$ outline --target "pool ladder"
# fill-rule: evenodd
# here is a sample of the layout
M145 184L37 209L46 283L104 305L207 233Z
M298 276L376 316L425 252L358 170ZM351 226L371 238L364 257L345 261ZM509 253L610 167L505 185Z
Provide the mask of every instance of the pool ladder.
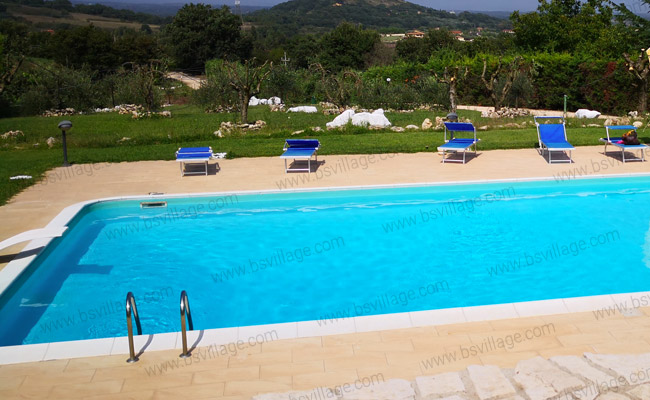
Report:
M127 361L129 363L137 362L139 360L135 353L134 349L133 330L132 313L135 317L138 335L142 334L141 324L139 318L139 312L138 314L135 298L132 292L128 292L126 299L126 314L128 334L129 347L130 357Z
M186 319L190 330L193 330L193 325L189 302L187 294L185 290L182 290L180 298L180 305L181 327L182 343L183 347L183 351L180 355L181 358L187 358L191 356L191 352L187 348L186 321Z
M142 335L142 330L136 303L135 298L132 292L128 292L126 299L126 314L130 357L126 362L131 363L136 362L140 359L135 354L133 334L133 316L135 319L138 335ZM194 330L193 325L188 296L185 290L181 291L180 302L181 330L183 351L180 355L181 358L186 358L191 356L191 351L188 350L187 345L187 328L189 325L189 330Z

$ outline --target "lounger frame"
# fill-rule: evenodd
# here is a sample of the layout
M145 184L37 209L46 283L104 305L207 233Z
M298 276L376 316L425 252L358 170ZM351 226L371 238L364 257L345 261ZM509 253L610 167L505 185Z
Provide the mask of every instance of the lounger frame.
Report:
M315 161L317 164L317 152L320 147L320 142L316 139L287 139L284 144L283 153L280 157L284 159L285 167L285 173L305 171L311 174L311 160L313 156ZM307 168L293 167L295 168L289 168L287 160L289 159L298 160L307 160Z
M477 143L481 140L477 138L476 129L472 123L452 122L444 122L445 128L444 136L445 144L437 148L438 152L442 152L442 163L449 162L459 162L466 163L466 153L474 145L474 154L477 154ZM453 134L457 132L473 132L473 138L455 138ZM461 151L463 154L463 160L448 159L447 153L456 153ZM449 139L447 139L447 135L449 132Z
M574 148L568 141L566 131L565 121L563 117L547 116L536 116L534 119L537 130L540 153L543 156L545 149L548 154L548 163L553 164L552 153L555 152L567 152L569 159L567 160L554 160L558 163L573 163L572 156L572 151ZM541 131L548 129L561 129L562 129L561 137L557 139L557 132L552 132L556 136L554 139L559 141L551 142L542 138L543 135ZM543 119L557 119L561 120L561 123L555 124L544 124L537 121Z
M181 177L188 175L208 175L208 163L214 156L211 147L197 147L193 148L180 148L176 153L176 161L180 163L180 167ZM186 165L191 165L194 164L204 164L204 170L191 172L185 169Z
M623 164L627 161L645 161L645 150L649 147L645 144L635 145L629 145L618 143L617 142L623 138L619 137L610 137L610 130L623 130L627 131L632 130L636 131L637 128L631 125L619 125L615 126L605 126L607 138L600 138L600 141L605 143L604 154L607 154L607 146L611 144L621 149L621 153ZM626 160L625 155L625 150L632 151L639 150L641 153L641 157L630 158Z

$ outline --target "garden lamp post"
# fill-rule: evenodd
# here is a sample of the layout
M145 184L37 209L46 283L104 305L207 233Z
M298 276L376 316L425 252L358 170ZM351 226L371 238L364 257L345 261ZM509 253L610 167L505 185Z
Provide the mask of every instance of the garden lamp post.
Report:
M72 125L71 121L65 120L63 121L62 121L58 124L58 128L61 129L62 135L63 156L64 162L63 161L63 166L70 166L67 159L66 133L72 126Z

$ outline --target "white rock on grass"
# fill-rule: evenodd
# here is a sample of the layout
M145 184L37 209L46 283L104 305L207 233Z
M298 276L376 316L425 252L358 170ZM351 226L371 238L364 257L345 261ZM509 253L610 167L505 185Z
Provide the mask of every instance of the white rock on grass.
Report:
M428 118L426 118L423 122L421 126L422 129L425 130L431 129L433 126L433 122Z
M318 111L316 107L312 106L297 106L299 107L294 107L287 109L289 110L286 111L295 113L299 112L306 113L317 113Z
M582 109L578 109L575 114L576 118L597 118L602 114L599 112L594 110Z
M642 127L643 126L643 122L639 121L635 121L633 124L634 127L637 128L637 129Z
M400 132L400 133L405 131L405 128L396 126L392 126L394 127L391 127L391 131L396 132Z
M408 130L416 130L421 129L418 126L414 125L407 125L406 128Z

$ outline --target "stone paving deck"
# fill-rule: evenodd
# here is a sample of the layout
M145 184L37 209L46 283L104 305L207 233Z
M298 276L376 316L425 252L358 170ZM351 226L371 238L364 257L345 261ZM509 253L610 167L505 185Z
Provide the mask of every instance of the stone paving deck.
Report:
M464 371L416 377L413 381L398 379L383 380L379 379L360 381L353 384L327 388L320 387L305 391L293 391L282 393L273 393L254 396L252 400L304 400L318 398L327 398L345 400L494 400L502 399L515 400L591 399L596 400L648 400L650 396L650 353L635 355L600 355L586 353L582 356L559 356L547 360L539 356L518 362L514 369L501 369L496 366L469 365Z
M590 312L469 323L265 342L260 345L219 353L203 348L196 349L191 362L178 359L178 351L146 351L137 364L126 364L124 356L89 357L0 366L0 399L27 398L151 399L184 398L249 399L257 394L312 390L319 387L334 387L361 381L401 379L407 381L397 384L395 396L412 395L407 386L415 390L411 382L419 377L458 372L472 365L497 365L520 396L525 396L509 369L515 368L520 361L543 357L562 370L585 369L581 379L597 379L600 373L613 375L596 364L608 360L606 356L587 358L587 367L574 359L559 359L553 357L586 354L638 354L650 352L650 308L639 308L628 315L618 313L598 318ZM318 172L310 174L284 174L282 159L273 158L218 160L219 170L212 166L209 176L180 177L177 163L166 161L87 165L53 169L44 182L28 189L0 208L0 240L27 230L43 227L66 206L85 200L124 195L145 195L151 192L178 193L325 187L358 185L514 179L561 176L565 177L610 174L650 173L650 162L621 163L613 154L602 155L602 146L577 148L574 152L574 164L548 164L534 149L480 152L466 164L440 164L440 155L429 153L386 155L321 156ZM505 348L493 347L479 353L477 349L494 339L503 338L553 323L554 332ZM608 393L608 399L650 399L645 385L635 392ZM0 252L0 268L13 259L23 246L18 245ZM449 376L436 378L442 387L456 388L459 380ZM636 368L634 363L622 362L615 373L626 374ZM464 398L458 390L447 400ZM460 381L471 390L463 371ZM364 394L351 394L348 398L369 398ZM69 157L74 161L74 152L71 148ZM472 346L476 354L466 353Z

